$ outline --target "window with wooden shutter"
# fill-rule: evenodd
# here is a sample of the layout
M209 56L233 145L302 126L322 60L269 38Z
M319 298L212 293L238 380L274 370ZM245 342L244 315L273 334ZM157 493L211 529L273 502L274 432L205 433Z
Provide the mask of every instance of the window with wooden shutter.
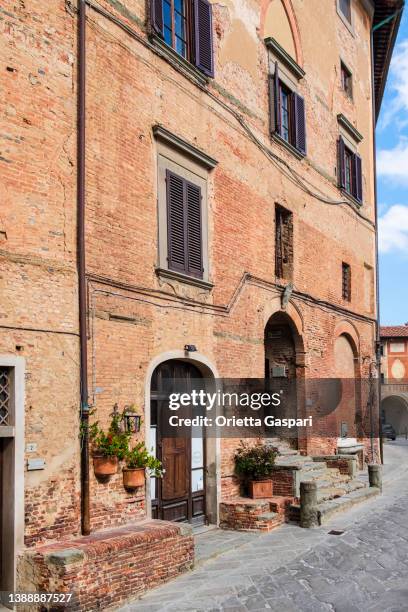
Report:
M212 7L208 0L151 0L151 23L153 31L170 47L178 54L194 64L202 72L208 76L213 77L214 73L212 18Z
M362 185L362 161L359 155L346 146L344 139L340 136L338 143L338 177L339 187L351 195L361 204L363 200Z
M168 265L169 269L181 272L199 278L203 277L202 227L201 204L201 191L200 187L167 170L166 179L168 238Z
M306 125L305 102L303 98L284 83L279 76L279 67L276 61L274 75L269 75L269 97L270 119L270 130L272 135L277 135L299 151L302 155L306 155Z

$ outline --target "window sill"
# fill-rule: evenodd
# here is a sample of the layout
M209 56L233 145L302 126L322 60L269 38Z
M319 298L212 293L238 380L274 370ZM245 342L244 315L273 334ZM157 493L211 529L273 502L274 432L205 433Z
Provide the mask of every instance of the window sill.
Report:
M284 147L298 159L298 160L302 160L305 156L305 155L297 150L294 146L289 143L277 133L273 133L275 134L272 134L272 139Z
M150 36L151 42L160 49L161 54L166 59L177 69L185 73L203 86L209 82L209 78L205 75L193 65L165 43L160 37L153 33Z
M352 203L358 208L361 208L363 204L363 202L359 202L354 196L344 189L342 187L340 190L343 196L344 196Z
M179 281L190 285L199 287L210 291L215 285L205 280L190 276L176 271L159 267L155 269L156 275L160 278L169 279Z

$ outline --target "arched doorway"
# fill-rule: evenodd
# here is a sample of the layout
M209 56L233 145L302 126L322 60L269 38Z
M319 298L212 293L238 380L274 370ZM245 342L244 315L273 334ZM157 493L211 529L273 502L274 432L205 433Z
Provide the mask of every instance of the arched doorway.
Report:
M303 396L303 390L298 385L299 379L303 378L303 363L304 353L303 342L292 320L287 313L280 311L272 315L266 325L264 335L265 359L265 382L274 388L277 384L284 400L284 414L278 415L275 409L275 416L281 416L285 418L296 418L303 412L300 408ZM298 444L297 431L285 429L281 431L275 429L274 434L280 438L286 437L292 447L297 448Z
M403 395L390 395L381 400L381 420L383 424L388 424L392 425L397 435L408 435L408 393Z
M355 438L357 434L356 428L357 416L356 371L355 373L355 350L346 334L341 334L335 339L334 350L335 378L341 380L341 400L333 414L335 421L333 424L333 435L337 434L339 438Z
M163 418L167 416L169 384L177 380L178 386L182 386L181 392L189 392L199 384L205 385L201 371L190 362L176 359L166 361L157 366L151 377L150 398L150 445L163 464L165 471L162 479L150 478L150 490L152 517L163 520L189 522L195 524L202 524L207 520L206 503L206 480L205 431L194 429L194 437L166 437L164 433Z

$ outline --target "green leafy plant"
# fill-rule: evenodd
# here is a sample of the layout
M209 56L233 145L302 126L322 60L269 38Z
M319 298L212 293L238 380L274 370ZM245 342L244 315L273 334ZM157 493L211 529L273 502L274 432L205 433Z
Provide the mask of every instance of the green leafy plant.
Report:
M89 437L93 453L107 457L116 457L120 460L125 458L129 449L129 441L131 436L131 432L126 432L121 430L122 413L113 414L111 422L107 431L100 427L98 420L89 426Z
M276 458L278 454L276 450L259 443L252 446L241 441L241 445L237 450L234 457L235 461L235 470L237 474L251 480L258 480L267 479L272 473Z
M150 472L151 476L162 477L164 472L161 461L156 458L148 452L144 442L139 442L134 447L134 448L128 451L125 457L126 465L128 469L147 468Z

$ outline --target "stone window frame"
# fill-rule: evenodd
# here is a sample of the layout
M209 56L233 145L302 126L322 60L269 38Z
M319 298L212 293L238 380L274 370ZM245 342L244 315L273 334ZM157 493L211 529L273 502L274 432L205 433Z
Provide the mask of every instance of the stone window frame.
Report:
M363 136L341 112L337 116L339 131L339 135L343 138L346 148L355 154L359 154L359 150L358 145L363 141ZM360 202L350 193L346 189L341 189L342 194L354 204L360 208L364 202Z
M210 171L217 165L217 161L185 140L175 135L162 126L157 125L152 128L156 145L157 167L157 195L158 217L158 258L156 268L156 273L159 278L173 279L188 284L211 290L214 286L210 279L209 234L209 179ZM199 278L169 269L168 262L167 203L165 178L167 169L200 187L202 199L201 217L202 223L202 243L203 277Z
M299 81L304 78L306 73L298 63L283 48L273 37L267 37L264 41L268 51L268 73L272 78L275 74L275 70L276 64L278 64L279 74L279 80L293 93L299 93ZM296 149L293 145L278 134L274 134L273 139L280 143L298 159L302 160L305 156Z
M336 0L336 11L339 17L343 23L352 35L355 36L354 20L353 1L354 0L350 0L350 8L351 18L350 22L341 10L340 5L340 0Z

